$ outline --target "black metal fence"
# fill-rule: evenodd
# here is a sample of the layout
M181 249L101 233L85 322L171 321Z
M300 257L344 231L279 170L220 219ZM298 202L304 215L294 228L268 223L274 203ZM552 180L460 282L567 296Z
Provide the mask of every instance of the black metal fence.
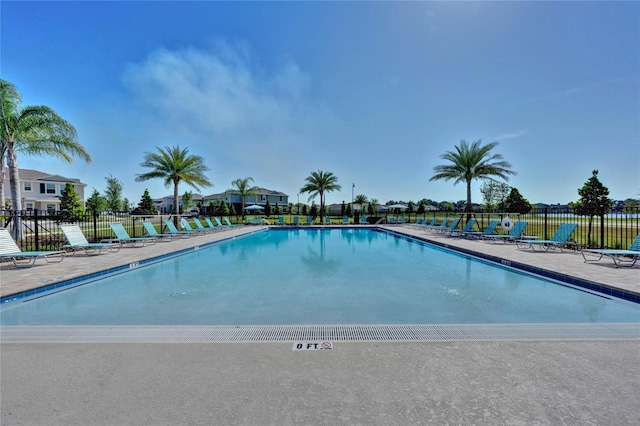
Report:
M122 223L132 237L143 236L143 221L149 221L155 224L161 233L165 231L164 221L173 217L169 215L131 215L127 213L113 213L89 211L71 214L63 212L29 210L16 212L10 211L0 212L0 225L11 230L20 229L19 236L16 242L23 251L51 250L59 249L64 243L65 239L60 230L60 224L74 223L79 225L90 243L114 237L108 223ZM561 223L577 223L578 226L571 239L582 247L627 248L640 232L640 209L636 208L618 212L612 212L603 216L596 214L592 216L578 215L568 208L543 208L525 214L503 213L476 211L470 214L477 220L477 230L483 230L491 219L501 220L508 217L515 221L522 220L529 222L524 234L546 239L551 238ZM432 211L421 215L415 213L397 212L409 222L426 217L466 217L467 213L461 212ZM231 218L237 223L241 216Z

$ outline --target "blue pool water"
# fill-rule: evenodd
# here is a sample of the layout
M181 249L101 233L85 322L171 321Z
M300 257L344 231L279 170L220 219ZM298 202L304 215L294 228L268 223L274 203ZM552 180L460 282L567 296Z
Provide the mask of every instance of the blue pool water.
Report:
M640 322L640 304L579 289L491 264L484 261L376 230L346 228L342 229L275 229L224 242L128 272L48 295L5 303L0 309L2 325L235 325L332 324L456 324Z

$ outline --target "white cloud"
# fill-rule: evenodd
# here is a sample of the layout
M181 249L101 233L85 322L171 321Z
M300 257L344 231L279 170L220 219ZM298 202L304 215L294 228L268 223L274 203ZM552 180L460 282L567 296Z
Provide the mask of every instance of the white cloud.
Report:
M192 151L212 160L208 164L214 173L224 173L224 169L233 166L237 176L216 178L229 181L238 177L253 176L260 186L259 176L269 179L276 185L284 185L298 166L307 174L316 167L306 165L303 160L312 156L311 151L322 139L321 135L334 120L328 109L309 100L310 77L293 61L284 61L274 70L264 70L246 47L218 43L210 50L188 48L177 50L159 49L153 52L141 63L128 65L122 81L134 97L135 113L146 124L149 142L145 144L148 152L155 145L160 146L177 144L190 147ZM226 189L226 183L215 185L221 190Z

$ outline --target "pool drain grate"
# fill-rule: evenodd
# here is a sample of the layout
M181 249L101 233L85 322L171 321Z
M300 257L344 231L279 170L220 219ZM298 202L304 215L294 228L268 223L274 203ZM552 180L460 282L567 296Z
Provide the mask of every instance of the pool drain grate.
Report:
M196 342L268 342L321 341L368 342L372 341L387 342L452 341L516 341L541 340L640 340L640 323L579 324L468 324L457 325L445 324L423 325L316 325L262 326L6 326L0 327L0 341L4 343L19 342L171 342L177 343Z

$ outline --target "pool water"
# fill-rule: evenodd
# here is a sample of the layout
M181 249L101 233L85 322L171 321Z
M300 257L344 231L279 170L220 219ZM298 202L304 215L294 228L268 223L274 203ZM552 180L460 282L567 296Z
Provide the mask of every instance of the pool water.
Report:
M274 229L223 242L183 255L56 293L5 303L0 309L2 325L298 325L325 324L460 324L640 322L640 305L544 279L379 230L345 228L341 229Z

